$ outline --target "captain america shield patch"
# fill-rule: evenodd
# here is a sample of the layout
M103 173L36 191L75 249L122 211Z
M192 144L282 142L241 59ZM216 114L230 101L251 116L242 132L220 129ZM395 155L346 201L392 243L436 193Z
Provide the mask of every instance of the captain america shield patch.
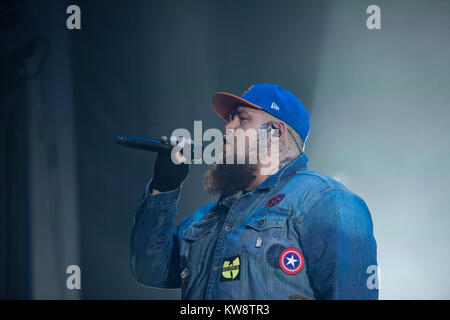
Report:
M279 257L279 264L281 268L286 274L290 274L293 275L298 273L303 269L304 263L304 258L302 254L298 249L294 248L288 248L284 250L283 250Z

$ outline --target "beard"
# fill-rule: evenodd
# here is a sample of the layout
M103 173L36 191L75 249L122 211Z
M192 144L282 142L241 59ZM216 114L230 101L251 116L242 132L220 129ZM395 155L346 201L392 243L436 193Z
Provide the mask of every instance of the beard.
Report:
M207 191L213 194L221 194L230 195L242 190L244 190L256 179L256 173L258 169L258 165L254 164L213 164L206 173L204 179L204 186Z

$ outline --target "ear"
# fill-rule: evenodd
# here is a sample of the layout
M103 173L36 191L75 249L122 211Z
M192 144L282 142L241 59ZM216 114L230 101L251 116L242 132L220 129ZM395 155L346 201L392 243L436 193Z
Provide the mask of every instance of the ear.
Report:
M283 139L287 130L287 124L281 121L273 124L272 125L272 133L271 137L279 137L279 139ZM278 130L278 134L276 133Z

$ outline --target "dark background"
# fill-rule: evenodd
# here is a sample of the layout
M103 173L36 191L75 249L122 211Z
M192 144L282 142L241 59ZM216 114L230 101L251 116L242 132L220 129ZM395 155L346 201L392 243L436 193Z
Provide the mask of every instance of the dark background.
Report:
M1 1L0 21L1 111L1 298L61 299L179 299L179 291L146 288L134 282L129 267L129 244L134 212L139 198L152 175L155 155L121 147L114 143L116 135L159 136L178 128L193 129L193 120L203 120L203 129L222 128L224 124L211 109L211 96L218 91L227 91L240 95L253 83L277 83L297 95L309 111L311 118L311 133L305 146L311 168L338 179L366 200L374 220L381 274L380 298L450 299L448 236L450 202L448 196L450 150L449 146L450 50L450 1L298 1L71 1ZM176 223L200 206L216 199L202 189L202 178L207 166L191 166L190 177L184 186ZM79 264L82 274L82 289L73 291L66 289L66 267ZM375 3L381 7L381 30L368 30L366 7ZM70 3L81 7L81 30L68 30L66 8Z

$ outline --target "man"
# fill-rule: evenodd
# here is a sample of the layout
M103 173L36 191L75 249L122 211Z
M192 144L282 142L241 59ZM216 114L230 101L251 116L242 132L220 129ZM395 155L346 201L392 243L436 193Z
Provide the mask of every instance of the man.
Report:
M188 164L175 165L168 156L158 155L155 167L155 176L148 185L137 210L131 245L131 269L137 281L149 286L164 288L181 288L182 299L378 299L378 289L371 284L369 271L376 267L376 247L370 213L364 201L340 183L329 177L307 169L308 159L304 153L304 146L309 133L310 120L307 111L293 94L276 85L261 84L252 86L240 97L226 93L217 93L213 98L213 108L227 123L225 128L228 133L265 129L270 133L265 142L266 147L277 142L279 147L279 165L269 174L261 174L267 164L258 163L232 164L214 164L205 176L205 188L220 195L218 202L204 206L175 227L172 221L177 213L176 205L181 191L181 184L188 175ZM224 153L233 152L229 147L240 134L226 134ZM250 143L243 151L247 160L255 146ZM178 141L170 141L174 146ZM235 150L233 156L240 152Z

